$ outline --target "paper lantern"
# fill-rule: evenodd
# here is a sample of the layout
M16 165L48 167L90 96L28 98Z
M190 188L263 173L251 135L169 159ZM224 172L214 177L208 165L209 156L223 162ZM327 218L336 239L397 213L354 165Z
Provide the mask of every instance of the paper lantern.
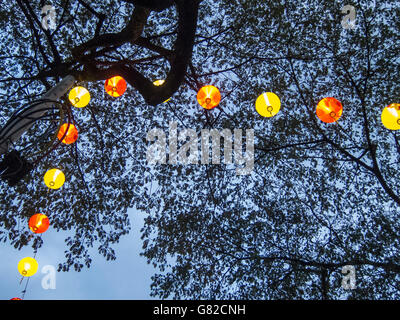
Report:
M156 80L152 83L156 86L162 86L160 85L164 84L165 80L163 79L159 79L161 80ZM163 101L163 103L164 103L168 102L171 98L166 99L168 100Z
M26 258L21 259L18 264L18 270L22 276L27 277L29 277L33 275L37 272L38 268L38 264L36 260L34 258L28 257L24 257Z
M71 144L75 142L77 140L78 136L78 132L76 128L73 124L70 124L66 123L61 126L57 136L59 140L61 140L65 133L67 129L68 127L68 129L67 133L62 141L63 143L67 144Z
M122 95L125 91L127 86L126 82L123 78L119 76L115 76L105 81L105 90L110 96L114 97L118 97Z
M63 172L59 169L54 168L47 171L44 176L44 181L47 187L51 189L58 189L64 184L65 180L65 176Z
M210 85L206 85L201 88L200 89L197 94L197 100L200 105L204 108L207 109L211 109L215 107L220 103L221 97L219 90L214 86Z
M29 220L28 224L31 231L35 233L44 233L48 228L50 223L48 218L46 215L39 213L38 214L34 214Z
M392 103L383 109L381 116L381 120L383 124L387 129L394 130L399 130L400 128L400 104L394 103Z
M324 122L327 123L332 123L336 121L341 117L343 109L342 104L336 99L332 97L328 97L323 99L318 103L316 110L316 113L319 119Z
M79 86L72 88L69 94L69 100L74 107L81 108L85 107L89 102L90 100L90 95L89 91L86 88Z
M23 300L21 298L15 297L11 299L9 300Z
M275 93L269 92L265 92L258 97L255 104L256 110L261 116L266 117L270 117L274 116L279 112L281 105L280 99L279 98Z

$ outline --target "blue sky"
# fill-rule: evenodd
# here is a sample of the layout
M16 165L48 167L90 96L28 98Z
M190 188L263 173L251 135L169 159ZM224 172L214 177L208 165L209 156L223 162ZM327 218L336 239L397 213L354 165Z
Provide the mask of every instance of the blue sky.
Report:
M68 234L64 232L58 232L50 228L42 235L44 243L35 257L39 264L38 272L30 278L24 300L44 300L48 299L61 300L125 300L150 299L150 289L151 277L155 271L152 265L148 265L145 258L139 255L142 243L140 239L140 229L143 223L144 214L130 208L128 212L132 228L128 235L121 237L120 242L114 246L116 253L117 259L113 261L108 261L97 253L96 248L92 250L92 264L89 269L85 268L80 272L56 272L56 289L43 289L41 283L45 274L41 273L42 266L52 265L56 267L59 262L64 261L64 251L66 247L64 240ZM18 261L27 256L33 256L33 249L29 247L19 250L15 249L7 243L0 243L0 250L1 261L0 266L0 300L6 300L21 296L21 292L24 288L26 279L20 285L19 283L22 277L17 270Z

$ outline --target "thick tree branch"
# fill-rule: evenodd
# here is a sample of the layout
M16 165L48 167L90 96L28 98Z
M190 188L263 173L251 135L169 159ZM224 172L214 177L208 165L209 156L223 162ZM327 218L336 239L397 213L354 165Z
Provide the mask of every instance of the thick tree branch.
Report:
M185 77L188 66L191 60L197 23L199 0L192 1L176 0L178 13L178 24L177 39L175 43L173 56L171 60L171 67L163 85L159 86L154 86L153 81L146 78L133 67L119 63L105 70L100 70L91 65L91 69L81 73L80 79L89 81L104 80L111 76L118 75L122 76L129 84L136 88L149 105L156 105L171 97L179 88ZM100 44L100 40L93 40L79 48L75 53ZM111 41L115 44L116 42L121 40L119 36L111 35L104 35L103 40ZM134 23L132 18L131 23Z
M89 60L92 56L84 56L85 52L95 49L99 47L104 47L119 46L127 42L133 42L141 35L150 13L149 9L141 7L136 7L133 12L130 20L126 27L118 33L109 33L96 36L87 42L80 45L72 50L72 55L77 59L82 61Z

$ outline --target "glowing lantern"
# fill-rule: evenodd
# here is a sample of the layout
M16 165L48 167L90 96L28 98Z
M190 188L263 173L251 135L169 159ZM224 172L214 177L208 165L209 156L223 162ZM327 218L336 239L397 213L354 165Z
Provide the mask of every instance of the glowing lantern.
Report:
M29 220L28 224L31 231L35 233L44 233L48 228L50 223L48 218L46 215L38 213L39 214L34 214Z
M26 258L21 259L18 264L18 270L22 276L27 277L29 277L33 275L37 272L38 268L38 264L36 260L30 257L26 257Z
M152 83L156 86L160 86L166 81L163 79L159 79L161 80L156 80Z
M162 86L160 85L164 84L165 80L163 79L159 80L156 80L152 83L156 86ZM169 98L162 103L164 103L168 102L171 98Z
M219 90L215 87L211 85L207 85L205 86L204 86L198 91L197 96L197 100L200 105L204 108L207 109L211 109L215 107L220 103L221 97Z
M55 168L47 171L44 176L44 181L47 187L53 189L58 189L64 184L65 180L65 176L63 172L60 170Z
M59 140L61 140L65 133L68 127L68 130L62 142L66 144L71 144L75 142L77 140L78 136L78 132L76 128L73 124L69 124L69 128L68 125L68 123L66 123L61 126L57 136Z
M84 107L89 103L90 99L90 95L89 91L86 88L79 86L72 88L69 94L69 99L72 105L78 108L80 108Z
M316 109L316 113L319 119L324 122L327 123L332 123L336 121L341 117L343 108L341 103L336 99L331 97L329 97L322 99L318 104Z
M255 104L256 110L261 116L266 117L271 117L275 115L279 112L281 105L281 103L279 97L275 94L271 92L265 92L258 97Z
M127 86L126 82L123 78L119 76L115 76L105 81L105 90L110 96L114 97L118 97L122 95L125 91Z
M383 124L387 129L394 130L399 130L400 128L400 104L394 103L392 103L383 109L381 116L381 120Z
M23 300L21 298L15 297L11 299L9 300Z

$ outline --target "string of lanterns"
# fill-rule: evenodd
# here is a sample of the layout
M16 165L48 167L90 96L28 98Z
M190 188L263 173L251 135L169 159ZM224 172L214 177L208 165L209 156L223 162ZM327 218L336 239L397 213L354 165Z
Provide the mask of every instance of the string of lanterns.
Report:
M23 300L25 294L29 279L32 276L37 272L39 265L35 258L36 256L36 247L33 257L25 257L18 262L17 268L19 272L23 277L20 282L20 285L24 279L28 278L25 288L22 292L22 298L16 297L9 300ZM69 91L68 98L72 105L77 108L84 108L89 104L91 96L88 90L81 86L76 86ZM32 233L37 234L41 234L47 231L50 225L49 219L45 214L37 213L29 217L28 226ZM73 123L68 122L61 125L58 132L57 137L61 142L67 145L75 143L78 138L78 131L76 127ZM44 182L47 187L54 190L62 187L65 182L65 175L61 169L53 168L47 171L44 175ZM126 91L126 82L121 76L115 76L105 81L105 90L111 97L119 97Z
M160 86L164 84L165 82L165 80L163 79L158 79L160 80L155 80L153 83L153 85L158 86ZM169 98L162 102L164 103L168 102L171 98L171 97Z
M340 101L332 97L326 97L319 101L316 107L316 115L323 123L335 123L341 116L343 111L343 107ZM281 102L278 96L272 92L264 92L255 100L255 110L263 117L273 117L281 110ZM205 85L198 90L197 97L197 103L206 110L210 110L218 106L221 100L221 95L219 89L212 85ZM381 116L381 121L386 128L392 130L400 130L400 104L392 103L383 109ZM121 76L115 76L106 80L104 86L106 93L115 98L122 96L125 92L127 87L126 81ZM88 105L90 101L90 94L88 90L81 86L77 86L70 90L68 97L71 104L77 108L82 108ZM44 183L50 189L58 189L62 187L65 182L65 176L62 170L57 168L52 168L47 171L44 176ZM46 214L38 213L31 216L28 222L29 229L35 234L41 234L47 231L50 225L50 222ZM57 136L61 142L68 145L76 142L78 138L78 131L74 123L63 123L59 129ZM36 251L33 257L26 257L20 260L17 267L19 272L23 277L21 281L34 275L38 269L38 263L35 259ZM154 86L160 86L164 84L165 80L160 79L153 82ZM10 300L22 300L21 298L15 297ZM164 103L172 99L168 98Z
M319 101L316 107L316 115L323 123L333 123L339 120L343 112L343 106L340 101L333 97L326 97ZM264 92L256 98L255 107L257 112L263 117L273 117L280 111L281 105L280 99L275 93L269 92ZM211 85L207 85L200 88L197 94L197 100L200 106L208 110L215 108L219 104L221 97L219 89ZM387 129L394 130L400 130L400 103L392 103L383 109L381 116L382 123Z

